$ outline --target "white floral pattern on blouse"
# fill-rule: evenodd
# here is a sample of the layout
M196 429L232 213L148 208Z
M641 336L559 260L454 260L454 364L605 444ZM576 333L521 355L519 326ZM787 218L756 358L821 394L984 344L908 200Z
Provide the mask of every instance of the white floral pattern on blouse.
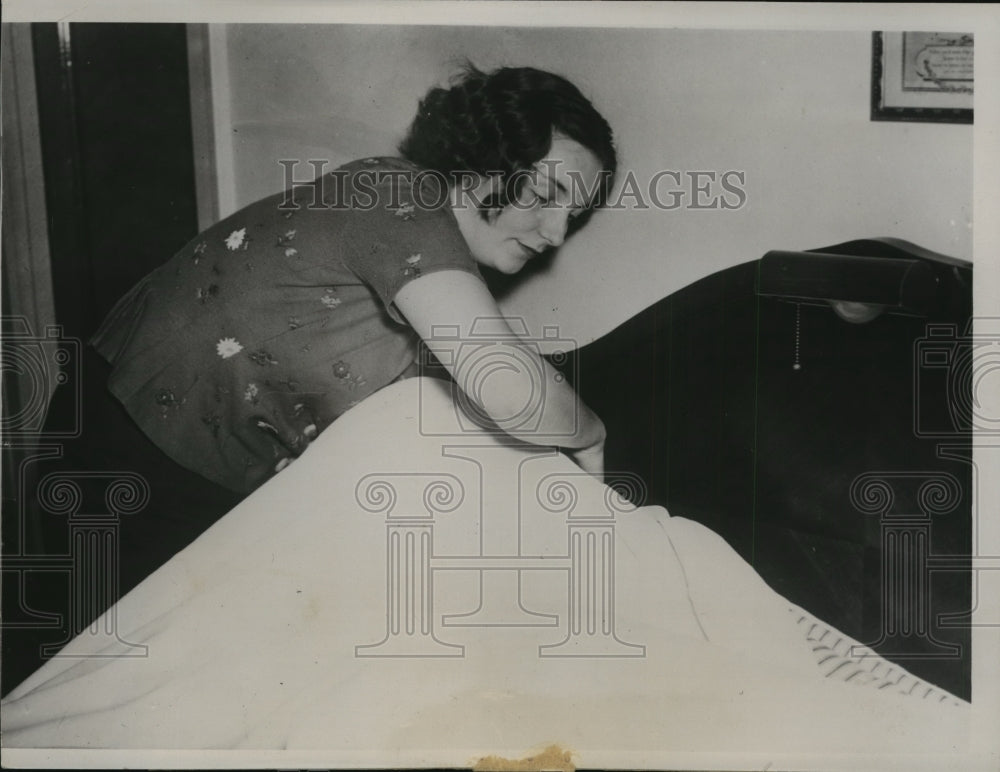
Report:
M234 338L230 337L226 337L219 340L216 345L217 354L223 359L227 359L239 353L243 350L243 346Z
M246 227L233 231L225 240L226 247L231 251L235 251L246 245Z

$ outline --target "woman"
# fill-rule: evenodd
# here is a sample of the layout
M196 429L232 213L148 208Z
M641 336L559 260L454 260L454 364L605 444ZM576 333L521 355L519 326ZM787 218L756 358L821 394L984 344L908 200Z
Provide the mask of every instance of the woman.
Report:
M502 316L479 273L480 265L510 275L563 241L571 228L603 199L615 161L610 128L573 86L558 76L527 68L502 69L487 76L473 69L451 88L430 91L400 148L404 159L370 158L349 165L304 187L257 202L210 228L135 288L113 310L92 343L113 366L109 388L153 442L177 463L236 493L248 493L297 457L318 433L358 400L413 370L419 339L429 340L442 326L468 333L476 319ZM564 446L589 473L602 472L603 426L547 364L537 362L547 377L542 423L521 433L510 420L510 432L521 440ZM533 369L503 369L469 397L500 425L539 390ZM443 364L462 387L469 348L456 343ZM490 334L512 335L503 324ZM522 356L539 358L523 345Z
M63 469L131 470L143 475L151 489L147 508L120 520L120 592L130 589L266 480L290 464L327 425L366 396L400 378L413 375L421 340L428 341L461 388L469 377L471 348L459 344L477 320L489 319L491 335L513 336L480 274L480 267L511 275L560 244L606 199L616 164L611 129L586 98L564 78L530 68L506 68L485 74L471 67L449 88L434 88L425 96L397 158L371 158L354 162L307 185L255 202L205 231L128 293L107 316L84 363L91 396L85 396L85 437L67 448ZM527 442L562 446L588 473L603 473L604 425L530 345L517 342L519 358L534 365L517 371L505 366L467 394L477 407L508 433ZM514 420L532 399L544 399L529 431ZM436 329L460 330L459 339L437 340ZM477 350L475 366L482 373L482 352Z

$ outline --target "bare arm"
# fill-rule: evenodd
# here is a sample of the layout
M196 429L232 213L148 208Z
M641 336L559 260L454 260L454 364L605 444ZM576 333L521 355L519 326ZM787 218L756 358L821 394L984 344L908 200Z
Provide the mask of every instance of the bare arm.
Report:
M395 296L396 305L421 338L426 341L461 388L504 431L522 441L567 448L578 464L590 473L599 477L603 472L604 425L549 363L539 356L535 348L520 341L505 321L493 297L480 279L463 271L443 270L410 281ZM495 346L485 351L467 345L473 324L478 319L487 321L491 335L500 340L509 341L509 346ZM434 332L442 327L458 328L459 336L454 340L442 340ZM527 427L523 418L527 411L538 418ZM518 361L532 366L515 366Z

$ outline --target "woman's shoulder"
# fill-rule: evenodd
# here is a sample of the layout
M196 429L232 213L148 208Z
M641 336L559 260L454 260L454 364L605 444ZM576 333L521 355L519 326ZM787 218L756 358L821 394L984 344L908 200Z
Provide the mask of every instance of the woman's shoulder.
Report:
M402 157L388 156L371 156L347 163L335 170L330 176L346 179L355 188L405 193L426 198L429 191L435 191L441 194L439 206L444 204L444 195L447 191L447 178L439 172L422 167Z
M342 164L331 171L317 177L315 182L323 182L330 178L345 181L350 185L367 187L398 186L402 183L417 180L429 173L425 170L404 158L392 156L370 156Z
M434 222L440 227L451 225L448 185L444 175L421 167L405 158L390 156L371 156L347 163L318 178L315 183L318 188L308 192L309 200L320 200L327 209L347 211L362 215L362 219L369 222L374 218L384 220L388 223L413 222L419 219Z
M425 169L404 158L392 156L369 156L348 162L305 183L249 204L202 232L192 248L204 250L208 246L226 252L257 251L280 247L285 255L297 255L306 241L339 252L341 247L358 248L357 240L381 242L435 240L458 232L458 226L451 211L449 190L443 175Z
M394 156L376 155L353 160L342 165L337 168L352 171L356 171L366 169L370 170L385 169L399 169L419 171L422 168L410 161L402 157Z

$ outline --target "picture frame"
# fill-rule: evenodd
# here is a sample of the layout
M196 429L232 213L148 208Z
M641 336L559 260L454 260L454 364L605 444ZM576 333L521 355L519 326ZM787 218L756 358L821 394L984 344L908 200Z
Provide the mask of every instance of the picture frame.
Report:
M974 80L973 44L974 36L970 33L914 32L877 32L873 33L872 50L871 120L972 124Z

